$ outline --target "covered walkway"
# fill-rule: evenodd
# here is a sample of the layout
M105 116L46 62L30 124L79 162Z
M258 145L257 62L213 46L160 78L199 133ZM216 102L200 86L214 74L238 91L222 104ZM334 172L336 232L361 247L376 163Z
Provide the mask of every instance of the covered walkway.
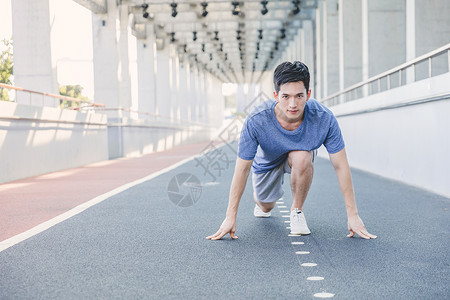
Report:
M10 0L14 46L14 84L0 83L0 282L0 299L138 299L303 299L322 298L355 299L449 299L450 249L450 117L450 2L446 0L292 0L269 1L181 0ZM244 119L254 106L273 97L272 71L280 62L296 60L304 61L310 70L312 97L330 109L336 117L343 134L354 183L358 210L369 231L379 237L373 241L347 237L346 211L334 171L322 147L315 162L314 178L304 209L312 235L290 237L287 217L292 198L288 183L270 219L254 218L250 183L244 193L238 215L237 240L210 241L204 238L216 231L224 217L236 158L237 142ZM83 100L59 95L57 77L58 67L52 54L55 23L67 21L52 10L64 1L89 16L89 42L82 46L91 47L90 74L82 74L93 87L93 99Z
M356 170L353 174L359 209L369 230L378 235L378 239L370 241L346 237L346 214L332 166L327 160L317 159L315 163L315 177L304 208L312 234L308 236L289 236L285 215L292 199L288 185L271 218L261 219L253 217L253 204L249 183L242 199L238 216L237 240L210 241L204 238L216 230L224 216L235 158L234 144L214 149L230 159L230 165L222 164L222 173L213 180L197 162L206 159L208 152L202 152L207 145L197 144L139 158L106 162L0 185L2 213L2 240L27 229L30 237L13 246L17 238L0 242L0 267L2 274L0 281L0 298L11 299L61 298L68 299L122 299L126 298L165 299L308 299L316 297L334 297L338 299L443 299L449 295L448 279L450 275L448 252L449 246L448 199L419 189ZM192 196L195 201L190 205L176 205L169 193L174 191L173 179L183 173L193 175L200 180L200 194L180 185L179 194ZM45 221L49 228L41 232L28 228ZM59 224L64 213L72 216Z

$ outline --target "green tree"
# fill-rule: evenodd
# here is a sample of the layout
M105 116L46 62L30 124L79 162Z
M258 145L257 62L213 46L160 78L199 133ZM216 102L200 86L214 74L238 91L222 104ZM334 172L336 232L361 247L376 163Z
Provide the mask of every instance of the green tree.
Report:
M82 100L88 100L88 98L82 95L83 87L79 85L65 85L59 87L59 94L61 95L79 99ZM75 103L70 101L60 100L61 107L73 107ZM79 105L79 102L75 104Z
M12 39L9 40L5 39L1 41L5 49L1 52L0 57L0 83L11 85L12 84L13 66L13 43ZM0 100L4 100L9 101L8 90L4 88L0 88Z

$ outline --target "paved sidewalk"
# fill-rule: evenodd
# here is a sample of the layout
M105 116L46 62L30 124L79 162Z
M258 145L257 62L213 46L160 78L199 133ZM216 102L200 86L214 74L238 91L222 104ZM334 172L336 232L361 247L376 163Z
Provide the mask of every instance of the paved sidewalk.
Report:
M252 191L248 182L240 205L237 223L237 240L210 241L204 238L216 231L224 218L236 156L231 147L223 146L221 150L187 162L171 170L112 196L100 203L26 240L0 252L0 299L221 299L311 299L319 297L331 297L338 299L448 299L450 295L448 280L450 276L450 215L450 199L357 170L352 171L360 214L370 232L379 236L375 241L347 237L345 208L333 169L329 161L317 158L315 164L315 176L304 209L312 235L290 237L286 215L292 200L286 176L284 200L275 207L271 218L253 218ZM202 144L186 148L158 154L152 159L118 161L115 173L107 175L96 168L81 168L86 174L103 174L104 178L101 185L111 188L129 180L128 173L141 177L149 174L154 161L178 160L202 150ZM176 179L183 178L184 174L195 176L201 183L201 192L191 193L197 201L189 206L182 207L169 200L170 185ZM221 157L222 167L206 169L201 165L214 157ZM178 184L180 194L192 192L189 187ZM49 179L58 186L68 176ZM72 193L84 192L81 184L76 184ZM54 189L49 183L49 188L39 193L51 195ZM58 212L69 206L56 201ZM88 181L85 189L93 189L96 184ZM141 166L148 160L148 167Z
M154 153L137 158L124 158L100 162L77 168L69 169L6 183L0 185L0 242L46 221L98 196L122 185L141 178L170 166L189 157L199 154L210 142L205 142L175 148L167 151Z

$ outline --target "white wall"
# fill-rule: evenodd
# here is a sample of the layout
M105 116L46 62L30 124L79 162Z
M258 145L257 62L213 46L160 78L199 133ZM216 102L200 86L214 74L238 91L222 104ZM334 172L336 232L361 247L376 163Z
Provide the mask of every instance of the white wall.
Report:
M449 93L448 82L450 82L450 72L429 79L350 102L330 108L337 118L344 136L349 162L351 166L428 190L445 196L450 197L450 99L419 104L402 106L406 103ZM385 108L393 105L400 107L389 109ZM366 110L376 110L373 112L363 112ZM321 156L325 154L322 150Z
M0 183L41 174L84 165L94 162L108 159L108 148L106 118L104 114L82 113L71 110L61 110L57 108L32 106L0 101Z

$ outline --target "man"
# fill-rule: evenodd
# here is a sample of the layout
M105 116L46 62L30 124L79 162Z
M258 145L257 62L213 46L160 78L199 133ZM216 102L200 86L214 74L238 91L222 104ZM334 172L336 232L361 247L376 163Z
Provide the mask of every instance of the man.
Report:
M302 208L308 193L313 177L313 164L316 150L323 144L327 150L332 164L336 173L341 191L344 198L348 219L348 237L352 237L356 234L365 239L373 239L377 237L368 232L358 214L350 170L347 159L343 140L337 120L331 112L321 104L310 98L311 91L309 89L310 75L307 66L301 62L297 61L292 63L284 62L275 69L274 74L275 100L269 100L256 108L247 118L242 130L235 170L230 190L229 201L225 219L217 232L206 239L217 240L228 234L235 240L236 220L238 206L243 193L250 170L252 169L253 194L255 203L254 217L268 217L276 202L283 194L282 188L284 173L291 173L291 186L293 197L290 216L291 234L305 235L310 234Z

